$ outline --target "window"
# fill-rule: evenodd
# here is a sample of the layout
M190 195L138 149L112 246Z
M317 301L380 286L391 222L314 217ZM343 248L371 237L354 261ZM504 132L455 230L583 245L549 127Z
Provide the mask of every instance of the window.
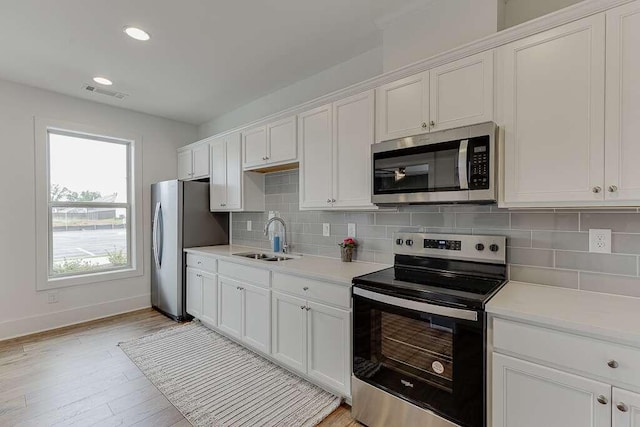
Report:
M141 274L139 266L139 224L135 222L139 216L137 200L139 195L134 161L135 139L110 136L106 133L86 132L75 126L53 126L49 123L36 126L37 138L37 182L39 191L37 208L38 224L38 288L48 288L88 283Z

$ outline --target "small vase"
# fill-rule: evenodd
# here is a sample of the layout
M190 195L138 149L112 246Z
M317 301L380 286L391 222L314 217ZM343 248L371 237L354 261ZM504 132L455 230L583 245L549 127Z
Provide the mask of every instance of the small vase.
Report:
M341 258L342 262L352 262L354 248L350 247L341 247Z

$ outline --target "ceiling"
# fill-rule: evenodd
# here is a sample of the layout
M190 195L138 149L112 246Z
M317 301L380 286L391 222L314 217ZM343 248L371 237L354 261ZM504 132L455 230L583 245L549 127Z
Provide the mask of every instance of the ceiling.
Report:
M335 65L381 44L381 31L375 24L414 4L416 0L72 0L2 0L0 16L0 78L79 97L191 123L200 124L262 96ZM130 95L122 100L88 92L81 87L95 76L105 76L115 83L109 88ZM128 38L122 30L125 25L139 26L153 36L147 43Z

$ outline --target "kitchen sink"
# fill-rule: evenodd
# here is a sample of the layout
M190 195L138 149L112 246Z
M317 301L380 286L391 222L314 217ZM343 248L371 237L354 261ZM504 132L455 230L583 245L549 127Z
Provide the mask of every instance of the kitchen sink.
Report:
M275 261L284 261L294 259L294 257L289 257L284 255L264 253L237 253L233 256L239 256L251 259L266 261L274 262Z

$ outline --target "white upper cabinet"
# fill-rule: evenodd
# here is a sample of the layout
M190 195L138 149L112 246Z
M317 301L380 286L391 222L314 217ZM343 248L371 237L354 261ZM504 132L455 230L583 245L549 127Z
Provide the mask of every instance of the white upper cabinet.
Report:
M264 211L265 206L264 187L264 175L259 173L242 171L242 145L239 133L233 133L228 135L214 139L210 144L211 148L210 196L210 211Z
M265 167L285 164L297 161L297 147L296 116L292 116L284 119L261 126L242 131L243 149L243 166L245 170L266 168Z
M635 201L636 205L640 199L640 31L640 2L637 1L608 11L606 40L607 57L606 72L607 79L605 137L606 155L604 189L605 199L612 201Z
M178 160L177 164L178 174L178 180L192 180L206 178L209 176L209 146L206 141L180 148L177 155Z
M371 209L376 207L371 202L371 146L374 141L374 123L375 93L371 90L315 109L299 115L298 127L301 158L300 167L300 209Z
M583 205L604 200L604 106L605 84L605 14L599 14L502 46L498 52L499 74L499 112L504 130L504 199L500 202L504 206L560 206Z
M449 63L433 69L429 71L430 77L430 125L431 131L436 131L468 125L491 121L493 120L494 102L494 52L491 50Z
M331 207L332 192L333 160L332 125L332 108L330 103L307 112L298 115L298 128L300 148L300 208L323 209Z
M376 97L377 121L376 138L377 142L419 134L429 131L429 72L424 72L385 85L376 89Z
M333 180L333 195L332 199L333 207L341 208L366 207L373 207L371 200L371 191L372 183L371 146L374 142L375 105L374 101L375 97L374 91L369 91L333 103Z
M623 390L614 387L613 390L613 427L640 427L640 394L638 394Z

